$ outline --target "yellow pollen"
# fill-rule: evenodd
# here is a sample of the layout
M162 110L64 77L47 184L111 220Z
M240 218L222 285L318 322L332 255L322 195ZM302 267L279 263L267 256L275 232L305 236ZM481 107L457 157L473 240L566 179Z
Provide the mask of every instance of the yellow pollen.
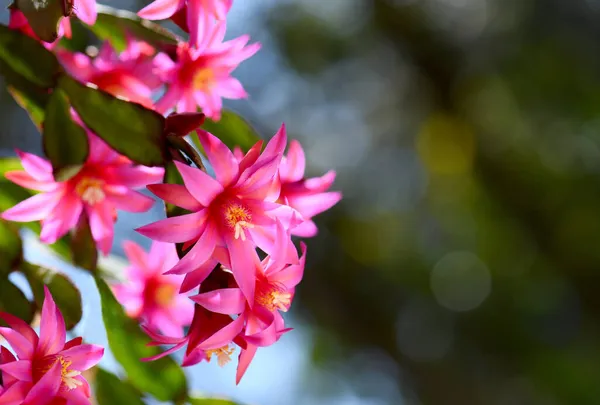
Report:
M193 79L193 87L197 90L202 91L206 91L210 89L214 83L214 74L213 70L208 68L204 68L195 73Z
M206 356L208 361L210 361L212 356L215 355L217 356L217 361L219 366L222 367L231 361L230 357L233 353L235 349L227 345L222 347L205 351Z
M160 306L168 306L172 303L177 291L176 286L169 284L163 284L156 288L155 295L155 299L156 303Z
M103 181L98 179L85 177L77 184L75 189L77 193L81 197L83 201L91 205L94 205L103 201L105 197L105 194L103 189L104 183Z
M241 238L243 242L247 239L243 228L254 228L254 225L250 222L252 217L248 210L242 206L238 204L232 204L227 207L225 214L225 218L227 223L230 227L234 229L234 235L235 239Z
M281 310L279 311L287 312L292 300L292 294L286 291L284 287L282 287L275 285L271 285L270 288L262 291L258 290L255 299L256 303L270 311Z
M46 367L43 371L44 374L50 370L56 363L56 362L60 362L61 366L61 377L62 381L68 390L74 389L84 384L79 380L75 378L82 373L79 371L70 369L72 362L68 360L65 360L62 356L58 356L53 362Z

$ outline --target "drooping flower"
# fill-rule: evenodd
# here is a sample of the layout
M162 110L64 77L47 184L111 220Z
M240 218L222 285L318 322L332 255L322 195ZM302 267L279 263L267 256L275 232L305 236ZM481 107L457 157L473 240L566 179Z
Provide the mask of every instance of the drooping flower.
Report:
M90 404L90 387L81 374L97 364L103 355L104 349L100 346L82 343L82 338L78 337L66 342L66 335L64 319L47 288L45 288L45 299L42 311L39 337L27 323L9 314L0 312L0 316L10 328L0 327L0 334L4 337L15 353L11 354L6 348L2 347L0 360L4 386L0 394L0 405L44 405L48 404L77 405Z
M105 41L101 47L97 56L93 59L82 53L74 53L67 50L61 50L56 53L59 59L68 72L80 81L93 83L102 89L116 96L121 96L150 108L153 106L152 91L158 89L161 85L161 81L153 72L153 58L155 51L153 46L128 36L126 49L120 53L115 52L109 41Z
M183 277L175 275L163 275L163 273L173 267L178 259L174 245L154 241L148 254L140 246L133 242L127 240L123 245L124 251L131 265L126 270L126 281L113 287L116 297L125 308L127 313L130 317L138 319L150 329L170 336L179 337L183 336L183 327L190 325L193 315L193 303L188 297L178 294Z
M243 61L249 58L259 50L260 44L256 43L246 46L250 38L245 35L229 41L223 42L226 29L225 21L207 26L200 43L197 47L192 47L187 43L179 43L177 51L177 63L170 59L167 55L162 53L158 54L155 61L161 73L161 77L167 85L167 91L156 104L157 111L164 113L173 108L180 112L195 112L199 106L205 115L214 120L220 119L222 104L222 98L233 99L246 98L247 94L240 82L231 76L232 71Z
M172 243L186 243L187 247L194 245L168 273L175 274L185 274L203 267L203 274L197 275L196 282L201 283L213 268L204 265L212 256L217 246L226 247L231 263L230 269L248 301L253 303L255 286L255 270L252 260L256 246L269 254L278 246L284 246L284 254L294 255L296 249L289 238L278 245L276 238L276 219L282 220L287 229L297 224L295 210L269 200L269 193L286 144L285 126L282 127L260 154L262 142L258 142L239 163L227 146L214 136L204 131L198 131L200 141L215 172L216 180L201 170L175 161L176 166L183 178L185 186L169 184L159 184L147 186L153 193L167 202L191 211L191 214L168 218L139 228L138 232L152 239Z
M139 17L151 20L161 20L170 18L178 14L184 13L185 27L190 34L190 43L194 46L198 46L201 35L204 31L206 25L213 19L221 21L225 19L227 13L232 6L233 0L156 0L138 12Z
M112 245L113 235L113 226L119 209L131 212L145 212L153 205L153 199L133 190L162 180L164 169L134 165L129 159L117 153L96 136L88 131L89 147L90 152L87 160L79 172L71 178L62 182L54 181L51 164L38 156L18 151L24 171L10 171L5 174L6 178L23 187L41 192L2 212L2 219L20 222L41 221L42 227L40 238L43 243L53 243L77 225L83 213L89 220L92 235L103 254L108 254Z
M320 177L306 179L304 175L305 169L305 154L299 142L293 139L289 144L288 154L282 158L278 173L279 187L279 197L278 202L291 206L302 215L304 222L292 230L293 235L304 237L311 237L317 234L317 225L311 220L314 216L327 210L341 200L342 196L341 192L327 192L335 180L336 173L332 170Z

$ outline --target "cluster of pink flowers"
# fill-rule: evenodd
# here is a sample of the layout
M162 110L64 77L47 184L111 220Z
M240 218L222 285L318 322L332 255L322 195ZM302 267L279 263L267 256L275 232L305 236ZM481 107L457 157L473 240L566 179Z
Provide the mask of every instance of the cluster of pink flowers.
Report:
M83 344L81 336L66 342L65 322L50 293L46 287L44 304L42 310L39 336L27 323L7 313L0 313L0 317L9 327L0 327L0 335L10 344L14 354L2 346L0 352L0 366L3 386L0 387L0 405L82 405L89 404L91 394L89 385L81 373L98 364L105 350L98 345Z
M98 249L106 255L111 250L117 211L142 212L149 210L155 200L134 190L144 187L166 202L190 212L138 228L138 232L154 240L149 253L131 241L122 245L131 264L124 273L127 281L112 288L129 316L139 319L154 345L173 346L150 361L185 347L184 367L215 357L220 365L227 363L236 349L240 348L236 382L241 379L259 347L271 346L288 330L281 313L288 311L304 271L307 247L301 242L299 252L291 236L312 237L318 232L312 217L334 206L341 198L340 192L328 192L336 176L333 170L318 178L305 178L305 156L299 142L291 141L286 157L287 136L284 125L264 148L261 140L244 154L240 149L230 150L221 140L206 131L198 130L199 139L215 177L210 176L205 170L174 161L184 184L160 184L165 169L140 166L118 153L88 130L90 149L89 157L77 174L65 181L54 180L51 163L37 156L18 151L24 170L5 173L10 181L39 193L1 213L4 219L23 222L42 221L41 241L51 244L87 220ZM247 93L231 73L240 63L258 51L260 44L249 45L247 35L225 42L226 17L233 0L156 0L138 13L145 19L172 19L190 33L190 42L179 42L174 58L128 36L127 48L119 54L106 42L94 58L49 44L72 77L165 114L173 109L179 112L202 112L216 121L221 116L222 98L244 98ZM79 373L98 362L101 351L78 340L64 343L64 322L47 291L40 338L23 322L2 314L12 329L0 328L0 334L8 340L19 359L3 349L0 360L4 386L0 390L0 404L38 404L43 391L58 400L47 404L89 404L89 389ZM75 0L75 14L85 22L92 25L96 17L95 0ZM35 37L22 13L11 10L11 26ZM69 19L62 20L62 33L70 34ZM155 102L156 96L165 84L163 95ZM177 256L176 243L183 256Z

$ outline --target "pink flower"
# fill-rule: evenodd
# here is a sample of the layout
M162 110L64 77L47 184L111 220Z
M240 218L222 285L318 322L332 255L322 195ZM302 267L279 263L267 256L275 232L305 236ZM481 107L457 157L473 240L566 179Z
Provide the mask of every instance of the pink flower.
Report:
M304 179L305 165L305 157L303 149L298 141L292 140L289 146L287 157L283 157L279 169L280 194L278 202L288 205L297 210L304 217L304 222L292 230L293 235L304 237L311 237L317 234L317 226L310 218L329 209L342 199L341 192L326 192L334 182L336 175L335 171L331 170L321 177Z
M153 199L133 190L162 180L164 169L134 165L130 160L114 151L92 133L88 132L90 154L86 162L78 173L66 181L60 182L54 181L51 164L47 161L29 153L17 151L25 171L10 171L5 174L6 178L23 187L35 190L40 192L2 213L2 219L20 222L41 221L42 227L40 238L43 243L53 243L77 225L83 213L89 218L92 236L103 253L107 254L112 246L113 234L113 225L116 219L116 210L120 209L131 212L145 212L153 205Z
M47 405L51 404L72 405L90 404L90 387L80 373L98 364L105 350L100 346L82 343L82 338L78 337L67 342L64 319L47 288L45 288L45 299L42 310L40 332L39 337L27 323L9 314L0 312L0 316L10 328L0 327L0 333L11 346L16 355L16 357L3 347L0 360L4 386L0 394L0 405Z
M283 241L276 241L276 219L280 219L287 228L296 225L295 210L268 200L269 194L286 142L285 129L283 125L260 155L262 142L258 142L239 163L229 149L218 138L204 131L198 131L200 141L215 172L216 180L203 171L175 161L186 185L159 184L148 186L153 193L167 202L188 210L193 213L167 219L139 228L138 232L152 239L172 243L185 242L188 247L194 245L186 254L168 273L173 274L185 274L202 267L202 274L197 275L196 282L201 283L213 268L203 265L210 260L217 246L226 247L234 277L249 302L254 302L255 272L253 258L256 246L270 254L276 247L283 246L285 254L292 254L296 251L290 239Z
M121 96L150 108L153 106L152 91L161 86L161 81L153 73L153 65L152 61L155 51L149 44L127 37L127 48L118 55L108 41L104 42L97 56L93 59L82 53L73 53L67 50L60 50L56 53L61 62L69 73L82 82L89 82L93 83L103 90L117 96Z
M183 328L191 323L194 305L186 296L178 294L183 276L163 275L165 271L173 267L178 260L174 245L160 242L154 242L148 254L136 243L128 241L122 245L131 265L126 270L127 281L113 287L117 298L125 308L128 315L133 318L138 318L150 329L167 335L179 337L183 335Z
M186 43L180 43L177 50L177 62L173 62L166 54L158 54L156 58L157 65L162 72L161 77L168 85L167 91L156 104L156 110L165 114L169 109L174 108L179 112L196 112L199 106L203 113L214 120L220 119L222 104L222 98L233 99L246 98L247 94L239 81L230 75L240 63L250 57L258 51L260 44L256 43L246 46L249 40L249 36L242 36L230 41L222 42L225 34L226 27L224 22L207 25L206 32L201 39L201 43L195 48Z
M139 17L151 20L161 20L173 17L176 13L181 12L185 13L188 32L190 32L190 43L198 47L201 34L211 19L224 20L228 11L232 7L233 0L156 0L138 12Z

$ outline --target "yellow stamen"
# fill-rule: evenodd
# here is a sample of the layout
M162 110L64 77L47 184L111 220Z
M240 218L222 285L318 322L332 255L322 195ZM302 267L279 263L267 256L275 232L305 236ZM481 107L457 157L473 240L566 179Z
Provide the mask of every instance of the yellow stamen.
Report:
M238 204L231 204L226 208L225 213L225 218L227 223L230 227L234 229L234 235L235 239L240 239L245 242L246 236L243 228L254 228L254 225L250 222L252 217L246 208Z
M72 362L68 360L66 360L61 356L59 356L42 370L44 375L47 372L59 361L61 365L61 377L62 381L68 390L74 389L82 385L82 382L74 377L81 375L81 372L76 370L70 369Z
M217 356L217 361L219 366L222 367L231 361L230 357L233 353L235 349L227 345L216 349L207 350L205 353L208 361L210 361L212 356L215 355Z
M194 89L201 91L206 91L210 89L214 83L214 74L213 69L205 68L200 70L196 73L194 75L193 81L193 85Z
M80 180L75 189L77 193L82 199L82 200L90 205L94 205L103 201L105 197L105 194L103 189L104 181L98 179L85 177Z
M155 299L156 303L160 306L169 306L173 301L177 293L177 289L174 285L168 284L162 284L156 288L155 295Z

